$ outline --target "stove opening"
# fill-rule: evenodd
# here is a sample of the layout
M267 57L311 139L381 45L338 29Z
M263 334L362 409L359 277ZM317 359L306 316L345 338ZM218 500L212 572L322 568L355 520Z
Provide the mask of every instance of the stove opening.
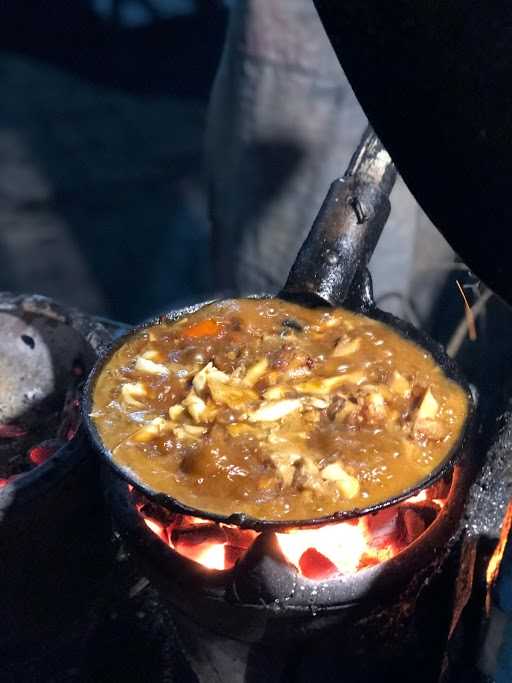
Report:
M338 576L351 574L393 558L418 539L433 522L444 506L450 491L452 475L404 501L381 511L350 520L311 528L291 528L276 534L280 549L285 559L296 567L300 575L310 580L327 580ZM181 514L174 514L150 502L141 494L129 486L135 506L150 531L177 553L209 569L223 571L231 569L244 555L258 536L258 532Z

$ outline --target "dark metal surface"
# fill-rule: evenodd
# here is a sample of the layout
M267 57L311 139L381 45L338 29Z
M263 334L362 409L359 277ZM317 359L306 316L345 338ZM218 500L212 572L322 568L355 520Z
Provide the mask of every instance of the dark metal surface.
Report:
M389 156L380 143L372 129L368 127L358 148L354 154L344 177L333 182L310 232L299 252L290 272L281 296L292 297L308 295L325 304L335 306L345 301L351 290L355 274L367 266L390 212L389 195L396 179L396 172Z
M509 186L512 175L512 52L510 48L510 28L512 24L512 4L507 2L467 2L463 0L397 0L392 3L375 0L313 0L339 59L364 110L408 186L431 219L460 256L498 294L512 304L512 279L509 274L512 215Z

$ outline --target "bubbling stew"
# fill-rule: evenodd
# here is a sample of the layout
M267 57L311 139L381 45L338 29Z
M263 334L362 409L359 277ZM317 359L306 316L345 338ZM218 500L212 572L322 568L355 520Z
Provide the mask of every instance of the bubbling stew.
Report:
M428 353L381 322L341 309L307 308L277 299L236 299L210 304L175 322L166 319L133 335L117 350L101 372L94 387L92 417L100 436L116 462L131 469L140 481L190 507L217 514L243 513L264 520L307 520L378 503L419 483L441 462L458 439L468 411L468 398L461 387L449 379Z

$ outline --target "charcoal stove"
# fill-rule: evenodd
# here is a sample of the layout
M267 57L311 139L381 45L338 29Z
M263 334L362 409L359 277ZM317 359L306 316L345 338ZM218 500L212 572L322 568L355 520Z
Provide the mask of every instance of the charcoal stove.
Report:
M110 529L104 511L96 464L80 431L79 386L99 351L111 338L102 325L80 312L66 308L45 297L4 294L0 295L0 583L2 590L0 605L0 654L0 679L8 680L3 665L40 656L68 639L71 625L85 613L110 565L111 557Z
M368 680L385 670L389 680L407 672L413 662L422 669L416 681L437 681L443 649L450 629L450 603L438 603L435 609L426 596L437 587L456 547L460 550L464 506L474 469L457 466L449 477L401 504L356 520L313 529L284 529L280 532L256 532L174 514L150 502L120 479L110 479L109 490L115 525L144 572L176 612L176 619L193 651L203 653L194 663L202 680L250 681L264 675L267 681L309 680L306 673L320 667L324 680L335 680L342 669L350 680ZM213 650L220 658L220 663L211 652L212 639L217 642ZM234 652L238 671L232 670ZM232 655L224 661L226 648ZM439 650L433 660L432 650Z

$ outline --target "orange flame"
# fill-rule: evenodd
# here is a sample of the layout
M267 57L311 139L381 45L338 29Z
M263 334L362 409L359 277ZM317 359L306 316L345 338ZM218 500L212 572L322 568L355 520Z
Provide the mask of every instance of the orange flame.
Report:
M502 526L498 543L489 561L486 572L486 581L488 590L486 598L486 605L487 613L490 613L491 601L491 597L490 593L498 575L505 550L512 526L512 503L510 503L507 509L503 524Z

